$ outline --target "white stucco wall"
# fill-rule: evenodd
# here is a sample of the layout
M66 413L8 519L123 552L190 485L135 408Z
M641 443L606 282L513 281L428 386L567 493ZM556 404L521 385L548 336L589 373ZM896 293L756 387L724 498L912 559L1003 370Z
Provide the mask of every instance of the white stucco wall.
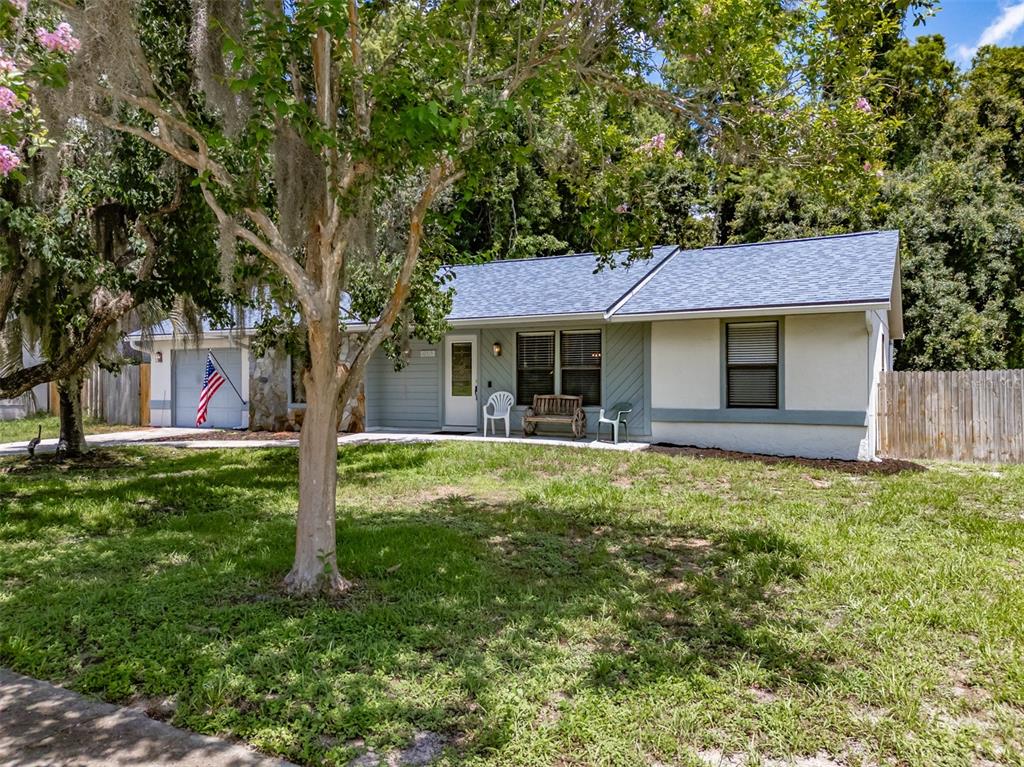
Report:
M720 321L716 319L653 322L651 329L651 390L652 408L702 408L719 409L720 402Z
M785 340L785 362L784 379L786 408L796 410L863 410L867 408L871 376L868 360L869 355L868 330L864 312L797 315L786 316L784 324Z
M151 352L150 425L164 427L173 425L173 416L172 403L174 378L172 360L172 350L213 349L236 348L240 345L236 338L206 336L198 346L193 342L188 342L183 340L159 339L153 341ZM244 343L241 347L241 366L242 374L239 381L235 382L239 387L242 398L248 402L250 382L249 372L249 349ZM247 429L249 419L248 404L242 407L242 427Z
M851 460L870 460L872 456L861 454L867 431L866 427L819 425L737 423L678 423L656 422L652 426L654 441L772 455Z
M878 376L886 354L882 339L884 313L842 312L783 316L782 321L781 409L769 411L738 411L725 409L721 387L721 319L653 322L651 336L652 437L655 441L780 455L869 460L875 457L874 407ZM825 423L806 423L816 419Z

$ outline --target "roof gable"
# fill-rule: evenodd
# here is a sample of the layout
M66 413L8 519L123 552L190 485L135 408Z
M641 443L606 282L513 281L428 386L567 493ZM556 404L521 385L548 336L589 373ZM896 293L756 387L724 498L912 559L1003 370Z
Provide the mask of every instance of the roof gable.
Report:
M451 267L455 275L453 305L449 320L456 321L590 314L604 314L677 248L671 246L655 247L650 259L625 265L625 253L616 254L615 267L598 270L596 257L593 253L517 260L501 260L475 265L462 265Z

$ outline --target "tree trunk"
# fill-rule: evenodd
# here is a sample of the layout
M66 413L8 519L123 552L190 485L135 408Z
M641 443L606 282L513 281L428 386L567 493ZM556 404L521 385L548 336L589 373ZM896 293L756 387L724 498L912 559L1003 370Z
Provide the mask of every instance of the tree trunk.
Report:
M84 454L87 448L84 431L84 420L82 402L82 392L84 384L84 373L79 371L57 382L59 399L60 434L57 450L57 458L78 457Z
M339 574L337 565L336 548L337 436L339 410L339 389L337 355L331 344L310 345L310 369L305 376L306 404L299 445L299 506L297 520L295 561L284 582L285 589L294 594L328 593L337 594L348 590L351 584Z

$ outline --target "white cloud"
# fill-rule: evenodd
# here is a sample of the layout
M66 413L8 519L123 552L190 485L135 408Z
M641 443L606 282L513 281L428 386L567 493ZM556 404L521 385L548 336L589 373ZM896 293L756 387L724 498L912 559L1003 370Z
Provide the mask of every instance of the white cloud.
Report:
M1002 9L999 16L983 30L976 43L973 47L961 45L956 49L960 59L965 62L969 61L980 47L987 45L999 45L1010 39L1018 29L1024 26L1024 1L1015 4L1006 6Z

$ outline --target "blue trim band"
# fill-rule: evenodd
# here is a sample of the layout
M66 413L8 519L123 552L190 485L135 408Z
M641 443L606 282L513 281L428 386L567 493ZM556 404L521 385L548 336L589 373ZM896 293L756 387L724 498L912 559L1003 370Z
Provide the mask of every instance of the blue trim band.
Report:
M796 410L750 409L696 409L652 408L651 421L677 423L748 423L850 426L867 426L867 415L865 411Z

